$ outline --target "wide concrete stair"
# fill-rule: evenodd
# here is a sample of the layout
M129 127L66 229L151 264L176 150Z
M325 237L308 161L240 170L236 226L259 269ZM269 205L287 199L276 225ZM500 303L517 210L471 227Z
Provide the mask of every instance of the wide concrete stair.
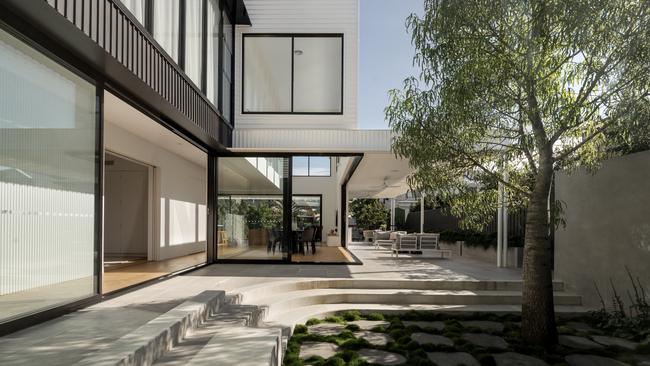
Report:
M468 312L517 313L521 311L521 281L459 281L437 280L392 280L370 279L339 279L331 280L288 281L245 288L241 290L243 302L267 307L266 322L290 329L297 323L302 323L313 317L324 317L340 311L353 309L365 312L402 312L414 310L427 311ZM580 313L587 310L582 305L581 296L565 291L563 282L557 281L554 284L554 296L557 314L566 315Z
M521 309L521 281L396 280L378 279L332 279L298 280L293 279L273 281L242 288L227 297L222 291L206 291L156 318L115 342L85 358L79 365L211 365L235 365L239 366L280 365L286 342L295 325L314 317L323 317L345 310L359 310L363 312L405 312L413 310L429 311L518 313ZM566 291L562 282L554 282L556 310L559 314L572 314L584 312L581 297Z

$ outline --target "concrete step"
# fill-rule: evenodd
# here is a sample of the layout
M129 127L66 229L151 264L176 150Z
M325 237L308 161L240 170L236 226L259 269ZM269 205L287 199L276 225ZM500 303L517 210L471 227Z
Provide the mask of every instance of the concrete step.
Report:
M283 330L279 327L272 327L264 328L260 327L266 309L256 306L231 304L221 308L219 312L211 316L204 322L187 334L187 336L172 349L156 361L156 365L174 366L189 365L223 365L236 364L240 366L267 365L280 365L282 357L282 338Z
M390 289L413 290L457 290L480 291L522 291L522 281L473 281L461 280L457 281L451 280L414 280L360 279L323 279L321 280L290 281L256 285L243 288L239 290L242 301L249 303L255 303L259 300L276 294L302 290L323 289ZM560 281L554 281L554 291L559 292L564 291L564 283Z
M292 331L295 324L303 324L308 320L312 318L324 318L348 310L357 310L362 313L367 314L375 312L389 314L398 314L413 311L424 311L433 312L456 313L460 314L467 313L483 312L499 314L517 314L521 313L521 306L515 305L441 305L419 304L392 305L380 303L338 303L334 304L321 304L309 305L298 307L282 312L278 312L267 318L267 323L282 327ZM567 316L581 315L590 310L584 306L562 305L555 305L556 315L560 317ZM290 333L285 332L284 337L289 336Z
M280 311L309 305L349 303L363 304L365 303L374 304L399 305L454 305L458 306L467 305L520 305L522 297L521 292L515 291L509 291L425 290L377 289L314 289L310 290L294 291L281 293L265 298L256 300L258 304L268 306L269 317ZM555 292L555 305L578 306L582 305L581 296L564 292Z
M154 361L184 338L188 331L195 328L212 314L217 312L226 302L225 291L205 291L186 301L122 337L116 341L109 344L104 348L90 354L76 364L81 366L100 365L151 365Z

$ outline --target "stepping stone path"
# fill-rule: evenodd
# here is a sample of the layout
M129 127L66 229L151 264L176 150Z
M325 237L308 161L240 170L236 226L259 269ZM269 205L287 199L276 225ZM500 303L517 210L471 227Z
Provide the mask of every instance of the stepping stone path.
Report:
M370 363L388 366L395 365L399 365L404 363L407 361L406 358L399 354L383 351L372 349L362 349L357 352L361 358L367 362Z
M635 350L639 344L622 338L603 336L592 336L591 338L598 343L605 346L612 346L629 350Z
M499 332L503 331L504 327L502 323L491 321L461 321L460 323L463 327L468 328L477 328L483 331L494 331Z
M354 333L355 337L364 339L368 341L371 345L378 346L385 346L389 342L394 341L393 338L386 334L377 332L367 331L359 331Z
M440 321L402 321L403 325L406 327L413 325L417 326L423 329L431 328L439 331L443 330L445 326L444 322Z
M593 355L570 355L565 358L570 366L629 366L629 364L618 361L614 359Z
M537 358L517 353L511 352L505 352L507 353L495 354L493 355L496 365L497 366L548 366L547 363Z
M322 323L314 325L308 327L309 334L313 334L322 336L326 336L337 335L345 330L345 326L341 324L335 323Z
M386 321L382 321L360 320L356 320L358 321L352 321L347 323L350 324L354 324L358 326L359 326L360 330L371 330L374 328L381 326L386 328L390 326L390 322Z
M508 346L507 342L502 338L498 336L491 335L479 333L466 333L462 334L462 338L471 343L478 346L486 348L491 348L507 350Z
M434 335L426 333L411 333L411 338L420 345L425 344L432 344L437 346L440 345L449 346L453 346L453 341L446 337L438 335Z
M589 339L583 337L566 335L560 335L558 339L559 340L559 344L568 347L576 349L584 350L593 349L601 349L605 347Z
M480 366L480 364L471 354L463 352L448 353L442 352L435 352L431 353L427 353L428 358L434 363L439 366L456 366L460 365L469 366Z
M595 329L589 325L585 323L581 322L568 322L566 325L571 328L579 332L583 332L588 333L595 331Z
M305 342L301 345L300 352L300 358L307 359L313 356L319 356L325 359L332 357L337 353L340 352L340 347L336 345L331 343L321 342Z

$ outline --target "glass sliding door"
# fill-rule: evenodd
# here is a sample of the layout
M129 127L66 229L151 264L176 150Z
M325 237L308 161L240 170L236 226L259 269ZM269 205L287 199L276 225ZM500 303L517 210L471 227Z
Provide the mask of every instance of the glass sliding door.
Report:
M218 161L218 220L217 237L218 241L217 258L239 260L287 260L287 247L284 233L286 225L285 210L289 209L285 204L287 177L288 158L274 157L220 157Z
M98 291L96 205L98 174L96 87L34 49L0 29L0 323L95 295Z

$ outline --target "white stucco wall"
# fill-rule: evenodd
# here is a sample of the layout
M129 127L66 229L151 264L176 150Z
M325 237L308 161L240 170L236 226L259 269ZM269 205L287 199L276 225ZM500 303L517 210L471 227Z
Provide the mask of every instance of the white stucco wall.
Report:
M155 167L154 184L154 224L153 235L155 251L153 258L157 260L163 260L206 250L206 229L207 169L139 137L111 123L107 123L105 131L105 149L120 154Z
M646 292L650 293L650 222L650 151L608 160L594 175L580 169L572 174L561 172L556 175L556 198L565 203L564 216L566 227L557 229L555 235L555 277L565 281L569 288L581 294L586 305L600 306L594 283L598 286L607 303L611 303L611 279L620 295L627 301L627 290L632 290L625 270L625 266L646 285Z

